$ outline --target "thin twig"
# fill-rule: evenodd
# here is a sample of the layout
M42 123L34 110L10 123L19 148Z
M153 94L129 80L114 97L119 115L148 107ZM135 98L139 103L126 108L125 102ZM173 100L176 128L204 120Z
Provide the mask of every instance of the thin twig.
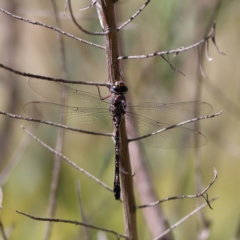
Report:
M214 58L210 57L209 52L209 41L206 41L206 59L207 57L208 61L212 61L213 59Z
M0 187L0 212L2 210L3 202L3 194L2 187Z
M17 19L34 25L38 25L44 27L58 32L66 36L74 39L88 45L101 49L105 50L105 47L103 46L98 45L87 41L74 36L74 35L68 33L62 30L46 24L39 22L30 20L13 14L1 8L0 7L0 11L1 11L6 14L12 17Z
M69 5L69 9L71 17L75 25L83 32L89 35L99 36L103 36L108 34L109 32L110 31L104 32L92 32L88 31L81 27L77 21L76 20L73 14L71 4L71 0L68 0Z
M0 230L3 240L7 240L8 239L6 234L4 228L1 217L0 218ZM0 212L2 210L2 206L3 196L2 188L0 186Z
M94 135L110 137L113 137L114 135L115 134L109 133L104 133L88 131L75 128L68 127L68 126L51 122L47 121L42 121L44 120L36 119L27 117L19 116L21 115L16 115L2 111L0 111L0 114L5 115L12 118L21 119L26 121L30 121L42 123L48 125L59 127L64 129L69 130L76 132L89 134Z
M63 35L56 33L57 40L60 56L60 66L62 78L66 79L67 75L66 58L66 52L65 48ZM50 0L54 14L54 18L56 26L59 28L61 28L61 23L60 18L58 12L58 11L55 0Z
M186 195L176 196L165 198L161 200L156 201L156 202L139 206L136 207L136 209L151 207L162 203L168 201L180 199L193 198L197 198L203 196L205 200L211 209L211 205L210 207L208 198L205 198L204 195L212 185L213 185L217 178L217 172L215 168L214 167L213 173L214 171L214 177L213 179L207 187L200 193L193 195Z
M19 211L15 211L18 213L25 216L30 218L34 220L41 221L45 221L58 222L72 224L83 226L94 229L103 231L114 234L115 235L118 237L121 237L127 239L129 238L125 235L117 233L117 232L110 229L106 229L106 228L99 227L92 225L83 223L78 221L72 220L59 219L47 218L36 217Z
M2 68L21 76L32 78L45 80L64 83L76 84L89 85L100 86L104 86L109 87L110 85L110 84L98 82L92 82L82 81L78 81L68 80L60 78L54 78L46 76L31 74L32 73L27 73L13 69L0 63L0 68Z
M3 238L3 240L8 240L7 236L5 232L3 224L1 218L0 221L0 231Z
M120 26L117 28L117 32L118 31L120 30L128 24L140 14L143 10L149 3L151 0L147 0L139 10L133 15L128 19L130 20L128 20Z
M208 35L203 39L198 42L187 47L182 47L172 50L157 52L145 55L127 56L120 56L117 58L118 60L125 59L143 59L151 57L166 55L171 54L179 54L181 52L187 51L196 47L197 47L202 44L210 38L212 38L213 37L215 32L214 33L215 28L213 27L210 31Z
M174 70L179 72L180 73L184 76L187 76L176 67L172 64L169 58L169 54L167 54L167 57L168 59L165 58L164 55L161 55L162 58L168 63L169 63L170 67Z
M67 10L68 2L67 0L65 2L64 8L64 12L63 15L65 16Z
M78 204L80 215L82 218L84 224L87 224L87 219L84 212L81 196L80 186L79 181L76 181L76 193L77 191ZM91 238L90 234L87 227L84 227L84 229L85 235L87 240L90 240Z
M202 56L202 52L200 48L200 45L198 48L198 58L199 68L202 75L205 79L208 78L204 71L202 64L202 60L201 62Z
M6 234L4 228L1 217L0 218L0 230L3 240L7 240L8 239ZM2 210L2 206L3 196L2 188L0 186L0 212Z
M175 228L182 223L192 216L199 211L208 204L206 203L203 204L190 213L179 221L173 225L166 231L164 232L160 235L153 239L154 240L158 240L160 239ZM212 202L216 200L217 198L218 200L218 197L214 197L216 198L212 198L212 199L208 201L211 202Z
M96 4L98 0L96 0L92 2L89 6L79 10L79 11L83 11L91 8Z
M215 114L214 114L203 116L189 120L176 124L168 126L168 127L160 129L160 130L147 134L136 138L128 139L128 143L129 142L140 140L154 135L169 130L173 128L179 127L189 123L202 120L215 117L220 115L221 113L222 115L223 110L221 110L221 111Z
M22 157L30 143L30 137L29 139L26 135L22 137L17 147L16 145L13 151L12 150L11 156L9 160L2 170L0 176L0 186L4 186L5 184L8 180L15 168L20 161Z
M212 41L216 48L219 53L223 55L227 55L225 53L221 51L219 47L218 47L216 42L215 35L216 29L215 31L216 27L216 22L214 22L213 25L214 32L212 36L211 37Z
M27 130L22 126L21 126L24 131L35 140L50 151L57 155L58 155L69 164L73 167L77 169L79 171L86 175L90 178L97 182L99 184L106 189L112 192L114 191L108 186L104 183L102 182L98 179L82 168L78 166L78 165L73 162L68 158L62 154L58 152L43 142L38 138L32 134L32 133Z

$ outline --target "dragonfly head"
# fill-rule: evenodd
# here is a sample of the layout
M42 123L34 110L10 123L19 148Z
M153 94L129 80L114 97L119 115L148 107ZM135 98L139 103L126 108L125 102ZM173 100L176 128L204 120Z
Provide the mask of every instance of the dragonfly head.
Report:
M120 94L125 94L128 90L128 88L123 81L116 81L114 85L112 86L110 90L112 94L113 93Z

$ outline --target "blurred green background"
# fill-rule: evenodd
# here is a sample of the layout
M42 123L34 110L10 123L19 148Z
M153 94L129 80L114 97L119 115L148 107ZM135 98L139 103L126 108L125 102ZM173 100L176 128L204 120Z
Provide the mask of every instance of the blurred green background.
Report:
M209 43L211 62L203 56L203 67L208 78L202 80L200 100L210 103L215 111L225 110L221 116L200 122L201 130L208 138L207 145L199 149L201 161L201 174L205 187L213 179L213 167L218 170L218 179L209 191L209 197L220 196L219 200L212 204L214 210L205 207L204 212L211 223L209 239L233 239L240 220L240 191L239 187L240 177L240 137L239 133L240 99L240 69L239 65L240 19L240 4L239 0L223 1L216 10L217 1L160 1L152 0L148 7L130 24L119 35L122 55L139 55L191 45L204 37L213 15L217 23L216 34L217 44L226 56L219 54L213 44ZM12 230L11 239L43 239L46 223L32 220L17 214L16 209L40 217L46 217L54 155L26 135L19 125L23 125L51 147L55 146L57 132L56 128L0 116L0 178L3 178L3 170L14 157L19 164L11 168L11 174L3 186L3 208L1 212L1 219L7 232ZM138 60L122 60L122 74L129 88L128 96L132 102L178 102L195 100L199 77L197 48L177 55L172 61L186 76L175 71L160 57ZM48 29L23 22L12 18L0 11L0 62L21 71L52 77L61 77L60 60L56 33ZM81 220L79 214L75 183L77 178L80 182L83 205L89 223L123 232L123 216L121 203L114 200L113 195L63 161L60 176L60 188L58 196L56 218ZM159 199L176 195L195 194L195 149L152 149L143 147L143 150ZM104 137L67 133L64 140L63 153L80 166L91 173L112 187L114 165L114 146L112 140ZM67 78L73 80L105 82L108 78L104 51L100 50L65 37L67 69ZM22 108L28 101L44 100L28 87L28 78L20 77L0 68L0 110L26 116ZM0 0L0 7L20 16L54 26L50 1L30 1ZM173 224L196 208L196 198L163 203L162 207L170 224ZM90 1L72 1L76 17L83 27L92 31L101 31L95 8L79 13L79 9L88 6ZM84 239L83 228L60 223L54 225L51 239ZM76 36L103 45L105 40L101 37L87 36L78 30L67 15L63 16L65 2L59 0L57 4L61 13L62 29ZM199 216L195 215L173 231L177 240L196 239ZM139 0L126 1L120 0L116 4L117 16L119 24L127 20L144 2ZM149 239L140 210L138 212L139 239ZM79 85L73 87L97 94L97 88ZM98 231L91 230L92 239L98 239ZM114 239L112 235L107 235L108 239ZM107 89L103 89L102 94L107 93Z

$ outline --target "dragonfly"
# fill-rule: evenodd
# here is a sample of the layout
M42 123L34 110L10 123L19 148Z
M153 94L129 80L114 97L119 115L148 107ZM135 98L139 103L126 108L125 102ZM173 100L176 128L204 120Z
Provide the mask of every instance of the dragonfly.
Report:
M125 95L128 89L123 81L118 81L109 88L110 92L110 98L101 99L100 94L94 94L74 89L64 84L55 82L38 80L33 78L29 80L29 87L41 96L50 102L36 101L28 103L24 106L24 111L30 116L38 119L68 126L72 128L79 129L86 131L106 131L114 127L115 157L115 163L114 186L113 190L116 201L121 198L120 176L120 163L121 157L120 134L119 130L122 120L125 119L127 135L129 140L150 134L156 131L187 120L210 114L212 111L212 106L205 102L197 101L170 103L161 103L149 102L133 104L127 102ZM169 130L141 139L144 145L157 148L189 148L202 146L206 144L207 140L203 134L193 129L184 127L170 127Z

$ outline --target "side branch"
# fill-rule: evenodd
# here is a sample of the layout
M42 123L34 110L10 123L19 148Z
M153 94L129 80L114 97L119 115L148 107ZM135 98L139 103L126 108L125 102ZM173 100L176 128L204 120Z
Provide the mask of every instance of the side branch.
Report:
M200 193L193 195L187 195L175 196L171 197L156 201L156 202L139 206L136 207L136 209L151 207L167 201L175 200L180 199L193 198L197 198L202 196L211 209L212 209L209 202L207 192L209 188L213 185L217 178L217 172L215 168L214 167L213 173L214 171L214 177L213 179L207 187ZM206 192L206 198L204 195Z
M221 110L221 111L215 114L209 115L204 116L196 118L182 122L178 124L171 125L165 128L163 128L157 131L146 135L131 139L128 139L128 143L129 142L140 140L154 135L169 130L173 128L179 127L189 123L197 121L206 119L215 117L220 115L221 113L222 115L223 110Z
M130 18L129 20L128 20L120 26L117 28L117 32L118 31L120 30L128 24L142 12L144 8L148 5L151 0L147 0L141 8L131 17Z
M160 235L153 239L153 240L157 240L162 239L162 237L166 235L172 230L178 226L192 216L199 211L208 204L206 203L203 204L190 213L179 221L173 225L168 229ZM209 203L210 203L218 199L218 197L214 197L216 198L212 198L210 201L209 199Z
M71 17L75 25L83 32L89 35L102 36L106 35L107 34L109 33L107 32L91 32L86 30L80 26L80 25L76 20L73 14L72 8L71 5L71 0L67 0L69 4L69 9Z
M127 239L129 238L125 235L117 233L117 232L110 229L103 228L88 224L73 220L58 219L50 218L46 218L36 217L19 211L15 211L18 213L25 216L30 218L34 220L41 221L59 222L83 226L90 228L99 230L114 234L115 235L118 237L121 237Z
M91 8L95 5L96 5L96 4L98 0L94 0L89 6L79 10L79 11L83 11Z
M21 116L12 114L13 113L9 113L2 111L0 111L0 114L7 116L12 118L19 119L27 121L37 122L48 125L59 127L64 129L69 130L76 132L88 134L102 136L112 137L115 136L111 133L104 133L88 131L75 128L68 127L68 126L51 122L47 121L42 121L44 120L37 119L26 117Z
M105 47L97 44L92 43L87 41L74 36L74 35L68 33L63 31L63 30L54 27L40 22L34 21L32 21L28 19L15 15L1 8L0 7L0 11L1 11L6 14L12 17L17 19L31 24L40 26L53 30L62 34L66 36L74 39L88 45L93 46L97 48L105 50Z
M113 190L108 186L97 178L82 168L80 167L64 155L57 151L52 148L46 144L27 130L22 126L21 126L24 131L31 137L39 143L44 147L47 148L47 149L60 157L70 165L76 169L90 178L96 182L109 191L113 192Z
M59 78L53 78L45 76L22 72L11 68L0 63L0 68L2 68L21 76L32 78L39 79L41 79L56 82L66 83L75 84L91 85L98 86L104 86L109 87L109 84L99 82L95 82L79 81L68 80Z
M183 52L194 48L197 47L205 42L209 39L214 37L215 33L215 28L213 27L210 32L205 38L194 44L187 47L180 47L176 49L172 50L157 52L145 55L127 56L120 56L116 59L118 60L125 59L143 59L151 57L166 55L173 54L177 55L178 54L181 52Z

